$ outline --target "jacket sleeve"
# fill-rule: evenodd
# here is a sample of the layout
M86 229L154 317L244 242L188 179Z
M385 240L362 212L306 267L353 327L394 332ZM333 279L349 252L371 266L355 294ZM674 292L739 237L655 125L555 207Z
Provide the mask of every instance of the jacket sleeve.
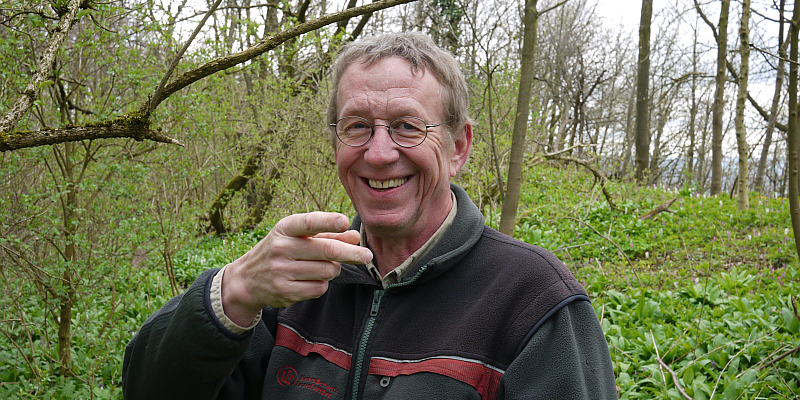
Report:
M506 371L501 380L499 399L562 399L566 400L601 399L617 399L617 394L614 373L607 343L594 310L588 301L576 301L569 304L553 315L539 327L528 343Z
M267 327L275 318L277 310L265 308L265 315L255 328L241 335L231 332L218 321L212 310L209 297L211 280L218 270L214 269L202 273L186 292L173 298L149 318L127 346L123 364L123 394L125 399L229 399L260 398L265 371L274 342L274 336Z

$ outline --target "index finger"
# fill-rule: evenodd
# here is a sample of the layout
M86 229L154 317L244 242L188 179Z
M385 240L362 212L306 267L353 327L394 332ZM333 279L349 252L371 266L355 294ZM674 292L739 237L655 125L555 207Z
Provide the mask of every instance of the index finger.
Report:
M320 233L329 232L341 233L347 230L350 224L348 217L340 213L322 212L311 212L311 213L291 215L280 220L272 230L287 236L296 237L311 237Z

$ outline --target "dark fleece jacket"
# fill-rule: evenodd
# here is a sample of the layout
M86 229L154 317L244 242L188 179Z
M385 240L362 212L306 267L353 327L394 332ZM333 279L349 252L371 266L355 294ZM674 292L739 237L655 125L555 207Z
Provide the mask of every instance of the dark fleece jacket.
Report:
M342 274L332 282L328 292L318 299L301 302L284 309L264 308L264 320L248 333L237 335L222 327L210 308L209 289L214 270L202 274L186 293L171 300L147 321L126 350L122 384L127 398L313 399L448 399L452 398L597 399L616 398L613 372L606 341L585 291L557 258L544 249L517 241L484 226L483 217L462 189L452 185L459 204L455 221L435 247L409 271L402 281L384 290L361 266L343 265ZM353 229L359 229L360 221L356 217Z

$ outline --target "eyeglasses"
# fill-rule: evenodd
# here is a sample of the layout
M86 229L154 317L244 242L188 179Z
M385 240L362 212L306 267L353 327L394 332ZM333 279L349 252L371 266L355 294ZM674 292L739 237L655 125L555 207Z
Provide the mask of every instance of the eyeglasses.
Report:
M374 135L376 125L386 127L391 138L398 145L405 148L410 148L418 146L423 143L427 136L428 128L436 127L451 122L449 121L431 125L426 124L422 119L410 116L401 117L394 120L388 125L378 124L373 124L364 118L353 116L347 116L340 119L334 124L330 124L330 127L334 129L339 140L344 144L351 147L357 147L362 146L369 142Z

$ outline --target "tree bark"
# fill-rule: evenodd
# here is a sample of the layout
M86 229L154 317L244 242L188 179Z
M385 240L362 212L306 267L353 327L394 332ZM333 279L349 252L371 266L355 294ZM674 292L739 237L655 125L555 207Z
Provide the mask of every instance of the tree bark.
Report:
M698 103L696 94L698 77L697 66L698 59L697 48L697 29L694 30L692 61L691 97L691 105L688 132L690 144L686 154L686 166L684 172L686 181L690 186L694 181L694 155L696 147L696 121L698 110Z
M209 220L217 235L226 234L228 229L225 225L222 213L227 204L236 192L243 188L259 169L265 148L257 146L249 157L239 174L231 179L217 197L210 208L209 215Z
M643 0L642 4L639 31L639 48L637 82L636 120L635 143L635 178L638 184L644 184L646 180L646 172L649 162L650 135L649 128L649 84L650 62L650 37L652 14L652 0Z
M36 71L20 97L12 106L8 112L0 120L0 133L11 132L19 121L31 107L38 96L47 78L52 74L55 58L69 31L74 23L81 1L82 0L70 0L67 4L67 11L60 16L58 24L54 30L52 36L48 42L46 49L39 59ZM0 144L0 150L2 150L2 144Z
M750 6L750 0L742 0L742 13L739 32L740 42L740 57L741 59L736 106L735 125L736 132L738 153L737 206L737 210L747 210L749 206L749 147L746 138L746 130L744 124L744 115L747 95L747 91L749 72L749 36Z
M800 2L795 1L794 6L792 20L792 26L790 38L790 49L789 96L789 116L787 137L788 141L787 146L787 155L789 167L788 182L789 189L790 215L796 248L799 255L800 253L800 200L798 196L800 193L798 186L798 152L797 148L798 144L798 106L797 99L798 77L798 28L800 28Z
M727 31L729 8L730 0L721 0L721 8L716 38L717 40L717 65L715 81L715 93L712 111L712 160L710 194L715 195L721 193L722 172L722 162L723 154L722 150L723 134L724 92L726 76L727 52Z
M776 74L775 87L770 112L770 116L765 134L765 138L763 143L754 181L754 190L760 193L763 189L766 166L772 141L772 137L775 129L785 73L786 45L789 41L784 41L784 18L783 14L785 6L785 0L780 0L779 21L778 49L779 59Z
M526 0L523 19L523 39L520 74L520 81L514 125L512 136L512 145L509 163L507 189L504 198L499 229L503 233L513 236L518 206L521 193L522 171L526 146L526 136L531 99L534 61L538 17L537 10L537 0Z

